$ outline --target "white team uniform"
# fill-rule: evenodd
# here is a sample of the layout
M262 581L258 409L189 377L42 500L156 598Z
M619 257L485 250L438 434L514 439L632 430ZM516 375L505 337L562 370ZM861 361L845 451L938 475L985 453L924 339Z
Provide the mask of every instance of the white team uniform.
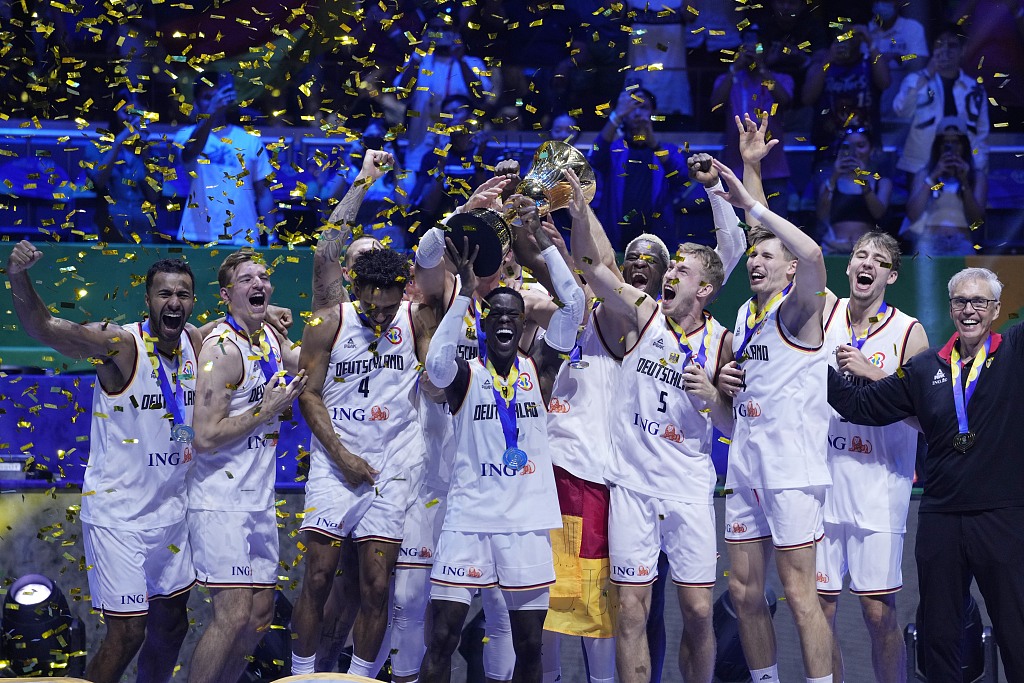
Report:
M831 482L825 456L830 409L827 403L827 352L824 345L812 348L801 345L779 320L780 301L769 311L741 356L739 352L745 336L749 304L740 307L733 333L733 350L745 374L745 385L733 400L735 427L730 449L726 487L733 490L726 503L726 542L742 542L772 538L776 548L784 549L808 546L821 537L824 490Z
M917 441L917 431L902 422L883 427L870 427L852 424L831 410L827 451L833 486L827 493L824 513L826 538L818 547L818 587L820 592L839 594L845 574L851 574L851 591L860 594L878 594L898 590L902 584L902 551L914 471ZM913 327L920 324L916 319L888 305L887 310L865 339L861 350L873 365L891 375L906 359L906 347ZM848 320L848 298L838 300L826 324L826 347L831 365L838 369L836 354L838 346L852 343L853 337ZM847 374L851 381L865 381Z
M188 479L189 503L189 526L193 548L193 558L200 582L213 586L270 587L276 585L279 544L274 503L275 472L274 463L279 431L280 416L275 416L234 440L210 452L198 452ZM238 348L244 365L241 380L233 391L228 408L229 418L245 413L261 402L268 381L259 360L264 353L246 337L222 321L203 344L232 344ZM263 332L279 370L283 370L283 358L277 335L264 323Z
M610 401L618 390L616 386L619 379L620 361L607 348L601 336L600 324L595 310L578 338L583 360L589 365L584 368L572 368L569 362L563 362L554 383L549 403L548 431L553 464L581 479L596 483L605 483L606 469L612 460L612 427L610 417Z
M431 576L435 583L457 586L480 587L497 585L509 589L527 589L550 585L555 580L548 529L560 528L561 524L546 431L547 415L540 389L536 367L530 359L520 355L515 407L519 446L529 457L527 465L517 472L504 465L505 438L501 427L490 373L479 359L470 362L467 393L460 408L454 415L456 450L447 510Z
M663 548L669 558L674 582L681 585L712 586L715 581L717 556L713 502L716 474L711 458L712 425L702 401L685 393L682 373L691 360L659 308L645 326L636 345L625 356L615 391L625 399L613 421L614 455L606 476L612 485L609 525L612 582L629 585L646 585L656 580L658 555ZM695 355L703 342L704 351L703 369L713 382L727 330L708 315L703 325L687 338Z
M410 303L403 302L394 320L380 337L362 323L354 304L340 304L340 321L333 345L322 395L336 433L342 444L379 472L375 485L350 486L315 434L311 442L310 471L306 491L306 513L301 529L314 531L339 539L351 534L357 541L370 539L399 543L402 538L405 513L414 489L418 487L425 447L417 421L415 398L418 364Z
M185 520L188 503L185 480L193 456L192 446L171 440L170 408L166 406L154 362L162 363L167 379L180 384L185 424L191 424L194 400L197 354L187 333L181 334L180 359L167 359L154 349L151 357L143 337L142 322L124 326L134 342L137 356L134 370L121 393L107 393L97 381L93 397L89 463L85 473L81 509L86 560L92 567L88 575L94 608L124 615L147 613L149 599L177 595L189 589L195 580Z

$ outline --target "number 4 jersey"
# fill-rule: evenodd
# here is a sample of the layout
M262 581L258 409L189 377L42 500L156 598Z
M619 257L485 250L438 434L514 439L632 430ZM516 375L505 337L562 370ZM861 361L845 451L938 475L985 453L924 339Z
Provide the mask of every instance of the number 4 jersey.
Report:
M379 337L363 323L354 304L340 304L340 322L332 349L322 396L335 430L344 446L386 477L390 472L403 470L421 461L425 450L421 430L417 422L414 391L419 372L410 302L403 302L395 318ZM310 478L330 477L345 480L315 435L312 440Z

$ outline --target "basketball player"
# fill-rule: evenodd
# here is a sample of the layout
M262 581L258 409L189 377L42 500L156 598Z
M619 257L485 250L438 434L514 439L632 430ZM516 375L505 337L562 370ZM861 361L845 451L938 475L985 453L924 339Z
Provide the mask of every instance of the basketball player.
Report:
M827 454L833 485L826 493L824 516L825 540L817 545L817 585L822 608L834 631L837 605L845 576L849 574L851 591L860 598L863 615L872 643L872 660L877 681L889 683L906 680L906 647L895 612L895 595L902 586L902 552L915 465L917 430L902 422L885 427L868 427L852 424L833 412L830 419ZM898 242L886 232L871 232L860 238L854 246L847 270L851 295L827 305L826 342L830 364L845 373L852 382L869 383L894 373L906 360L929 347L924 327L914 318L885 302L887 287L897 282L901 258ZM834 679L843 681L842 657L837 633L833 655Z
M100 683L118 681L139 650L138 681L169 680L188 627L186 608L189 590L195 579L185 518L187 504L185 477L193 454L190 436L195 387L196 351L200 343L197 330L187 322L194 307L194 275L182 260L157 260L146 274L147 320L122 326L105 323L79 324L52 316L34 288L28 272L44 255L27 240L13 248L6 266L15 310L22 327L32 338L74 359L97 358L88 466L85 471L81 512L89 585L94 608L103 614L107 629L103 642L89 659L85 676Z
M525 320L525 303L516 291L502 286L485 295L480 329L485 336L481 356L471 361L458 357L458 343L473 293L478 289L467 241L459 252L449 239L449 255L459 272L460 294L445 315L431 343L426 366L433 385L443 388L454 419L456 450L446 516L432 571L431 614L433 627L419 676L425 683L446 680L474 589L498 585L509 609L516 660L513 680L541 681L541 640L549 586L554 580L549 530L561 526L547 442L545 405L562 355L572 349L584 309L584 296L566 262L543 230L534 202L524 197L512 198L523 227L534 234L546 263L558 298L565 304L550 317L545 340L532 359L518 353Z
M815 591L815 544L821 537L825 489L831 482L824 454L828 430L828 408L824 402L827 362L822 317L825 304L826 271L820 246L795 226L755 201L729 168L717 161L713 162L730 189L721 195L761 224L750 230L747 270L753 298L740 309L732 340L735 360L722 370L722 386L733 399L735 426L730 453L726 487L734 492L726 500L726 537L730 553L730 593L736 610L745 657L754 681L778 681L775 636L764 594L765 574L774 546L779 576L797 626L807 681L832 682L831 633Z
M300 371L289 382L283 371L295 372L299 355L264 322L273 289L264 263L258 253L244 249L227 256L217 272L221 298L227 305L227 318L207 337L200 352L195 431L197 455L189 476L189 529L198 580L209 587L214 614L192 657L189 683L238 680L250 654L272 621L279 547L274 500L274 459L280 419L306 384L305 371Z
M434 323L431 308L402 300L409 275L408 263L402 255L387 247L363 252L353 264L355 301L316 311L304 334L301 364L312 382L299 401L314 436L303 526L307 549L303 587L293 615L293 674L312 673L324 606L340 557L340 540L350 534L357 543L359 559L360 606L353 633L355 649L349 673L372 677L371 664L378 655L388 620L389 584L402 538L405 511L411 499L410 482L420 480L412 471L421 468L425 445L418 425L413 393Z
M620 604L617 635L617 668L622 681L647 681L652 676L645 632L659 555L663 548L668 556L683 615L683 638L679 658L684 681L711 681L714 660L714 637L711 618L717 554L712 499L716 478L711 458L711 414L724 426L730 421L730 407L710 382L731 358L731 333L703 310L722 286L725 274L721 259L709 246L682 244L661 281L661 303L637 288L620 282L612 269L599 263L597 248L583 222L593 219L576 200L572 205L576 257L593 292L603 300L604 319L617 318L624 335L610 341L612 353L623 356L622 370L615 385L616 399L610 414L614 456L604 477L612 484L609 528L612 580L618 587Z

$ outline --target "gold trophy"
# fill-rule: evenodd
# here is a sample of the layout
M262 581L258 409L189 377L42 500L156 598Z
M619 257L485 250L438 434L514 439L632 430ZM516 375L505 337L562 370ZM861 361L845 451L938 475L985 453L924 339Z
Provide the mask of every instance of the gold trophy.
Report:
M540 146L534 156L531 170L516 188L516 193L534 199L542 216L568 206L572 199L572 187L565 175L565 169L573 169L588 202L594 198L596 190L595 174L583 154L570 144L558 141L547 141ZM468 238L471 252L473 246L479 246L479 252L473 267L477 277L488 277L497 272L512 243L512 225L518 217L512 208L504 213L489 209L475 209L452 216L446 225L454 244L462 246L464 237Z

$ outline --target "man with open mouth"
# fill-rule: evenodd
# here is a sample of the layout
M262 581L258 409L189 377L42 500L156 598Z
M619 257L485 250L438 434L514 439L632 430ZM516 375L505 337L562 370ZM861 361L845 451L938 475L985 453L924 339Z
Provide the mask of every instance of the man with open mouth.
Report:
M825 539L817 545L817 587L823 610L833 629L844 578L849 573L851 592L859 596L872 647L872 659L878 681L902 680L906 671L905 641L896 615L895 596L902 586L902 552L917 450L917 430L903 422L882 428L856 425L831 414L827 450L833 486L826 492L824 516ZM901 257L898 241L885 232L869 232L855 243L847 268L851 296L837 300L829 293L826 304L826 345L830 364L852 381L863 385L886 377L928 346L926 333L919 321L885 302L887 287L898 280ZM833 656L834 676L842 681L843 664L837 636Z
M193 653L190 681L196 683L236 680L273 617L279 545L274 500L274 463L280 420L306 384L305 372L300 370L290 381L284 373L296 373L299 353L265 321L273 289L266 265L255 251L244 249L227 256L218 272L221 300L227 304L227 316L205 340L199 355L195 431L197 455L189 477L189 529L198 580L210 589L214 616Z
M730 595L736 611L745 659L754 681L778 681L777 657L773 625L764 593L766 571L773 549L787 601L795 616L807 682L828 683L832 681L832 635L815 592L815 545L822 537L825 488L831 484L826 458L829 412L824 400L827 365L823 323L827 271L820 246L797 227L758 202L730 170L716 161L715 165L730 188L723 196L750 217L746 268L753 297L740 308L733 332L734 360L721 372L720 387L732 398L735 423L728 463L725 537L730 553ZM771 148L763 140L768 118L764 115L759 128L749 117L743 123L747 139L759 137L763 151Z
M623 361L614 378L606 418L612 450L601 474L611 483L608 528L611 580L618 587L619 609L616 636L616 664L621 680L640 683L650 680L652 662L645 635L660 551L667 553L683 617L680 667L685 681L710 681L716 655L711 615L717 560L713 497L717 474L710 459L712 423L731 428L730 403L712 384L720 369L732 359L729 330L704 311L726 280L727 270L720 255L708 246L684 243L670 262L666 252L655 257L667 262L667 268L652 268L655 258L633 259L635 252L627 251L623 282L613 264L602 258L603 228L582 200L578 185L570 209L573 215L573 255L594 293L602 302L593 316L610 355ZM729 242L742 243L738 218L721 196L710 192L715 209L720 247L734 267L742 250L724 248ZM709 156L690 157L691 175L708 187L721 187ZM589 368L574 370L570 366L562 380L586 381ZM560 395L571 405L577 396ZM719 209L732 218L718 218Z
M473 267L477 252L470 253L468 241L458 246L447 240L447 252L460 277L459 294L445 314L431 342L427 359L427 372L433 385L443 389L453 416L456 448L446 514L432 569L431 610L432 624L427 651L420 669L420 679L426 683L448 680L454 650L476 588L499 587L509 612L516 659L513 680L541 681L541 637L548 604L548 588L555 580L549 530L561 527L548 443L546 408L561 356L572 350L585 307L584 295L567 263L546 233L532 199L512 197L523 229L530 231L540 247L558 300L563 304L549 319L544 343L529 358L518 351L527 311L521 294L508 287L498 287L484 296L479 330L485 337L480 356L471 360L459 357L458 347L477 282Z
M139 650L139 679L168 680L171 676L189 624L186 609L189 590L195 581L186 522L186 474L193 459L192 422L200 334L188 321L194 307L194 276L185 261L164 259L153 263L146 275L147 320L122 326L104 322L81 325L52 316L32 284L28 271L44 254L28 241L21 241L10 254L7 269L15 311L24 330L35 339L70 357L95 359L97 385L94 392L88 466L85 471L81 514L88 578L93 607L104 614L107 631L103 642L89 660L85 675L91 682L110 683L118 681Z
M925 483L920 505L915 551L920 595L917 624L922 637L922 667L930 680L958 680L965 652L963 626L970 585L975 579L993 623L993 628L1008 681L1024 680L1024 650L1019 646L1024 629L1024 575L1018 570L1024 560L1024 468L1020 461L1020 413L1007 407L1016 405L1024 379L1021 362L1024 327L1018 322L1000 334L992 330L1000 315L1002 284L992 270L968 267L948 280L949 312L956 331L942 347L933 347L909 359L898 372L868 384L854 384L834 370L829 370L828 399L839 414L857 424L881 426L916 417L929 449L921 471Z
M359 610L353 629L354 652L349 673L371 677L380 669L373 669L388 623L389 584L402 541L407 507L419 484L425 449L415 405L416 385L435 322L433 308L403 300L409 274L407 258L387 247L363 252L352 265L354 300L320 309L304 332L300 364L312 382L300 398L301 409L313 433L305 508L307 512L302 525L306 547L306 566L301 593L292 618L294 635L292 673L312 673L322 628L323 612L341 554L341 541L351 535L359 557Z

